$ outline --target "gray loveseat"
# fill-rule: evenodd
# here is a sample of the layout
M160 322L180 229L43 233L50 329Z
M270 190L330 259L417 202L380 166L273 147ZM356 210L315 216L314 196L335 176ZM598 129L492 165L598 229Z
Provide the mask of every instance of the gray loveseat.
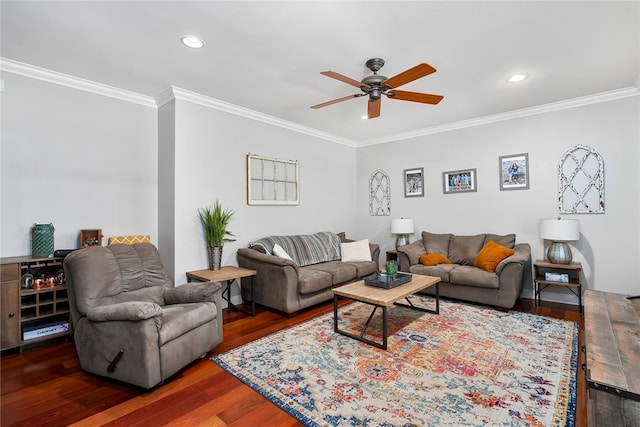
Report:
M515 243L516 238L515 234L502 235L488 234L481 234L469 236L458 236L451 234L435 234L423 231L422 239L397 249L401 271L440 277L440 295L446 297L511 309L522 293L524 278L531 272L530 245L526 243ZM515 252L498 263L493 272L474 266L478 254L490 240ZM424 265L420 262L420 257L427 254L441 254L452 263L442 263L430 266Z
M342 261L341 243L353 243L353 240L346 239L344 233L321 232L309 235L287 236L270 236L251 243L249 248L240 248L237 253L237 259L240 267L256 270L257 274L254 278L254 298L256 303L290 314L319 303L333 299L332 288L357 280L374 273L378 271L378 261L380 250L378 244L369 244L368 248L371 261ZM250 280L242 280L242 296L244 301L250 301ZM287 259L273 254L276 243L293 259Z
M176 287L165 271L156 248L148 243L130 245L119 244L105 247L95 246L75 251L65 258L64 267L74 331L74 339L81 367L86 371L146 388L156 386L188 364L204 355L222 341L221 285L217 282L191 283Z

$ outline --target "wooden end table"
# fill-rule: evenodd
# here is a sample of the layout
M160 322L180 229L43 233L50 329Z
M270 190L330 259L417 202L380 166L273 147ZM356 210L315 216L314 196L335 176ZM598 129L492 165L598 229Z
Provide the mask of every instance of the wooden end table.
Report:
M388 327L387 322L387 308L398 305L429 313L439 314L439 286L440 278L436 277L414 274L410 282L391 289L387 289L365 285L364 280L333 289L334 297L334 331L340 334L382 349L387 350ZM365 303L374 307L359 336L338 328L338 301L340 297L346 298ZM414 306L407 297L436 284L436 310ZM365 332L378 308L382 308L382 343L377 342L364 338ZM408 304L398 303L402 299L406 299Z
M564 264L556 264L541 260L536 260L533 265L534 299L536 305L540 304L540 293L549 286L556 286L565 287L578 297L579 307L580 313L583 313L582 290L582 274L581 276L582 267L580 263ZM563 282L551 280L546 280L546 273L566 274L568 277L568 282Z
M222 294L222 298L228 303L228 307L235 309L251 316L255 316L254 280L257 271L233 266L225 266L218 270L211 270L207 269L187 272L186 274L188 283L194 280L202 282L214 281L215 282L222 282L226 284L226 289L223 288ZM246 277L250 277L251 281L250 289L251 301L251 310L246 310L233 304L230 295L231 283L235 280L239 280Z

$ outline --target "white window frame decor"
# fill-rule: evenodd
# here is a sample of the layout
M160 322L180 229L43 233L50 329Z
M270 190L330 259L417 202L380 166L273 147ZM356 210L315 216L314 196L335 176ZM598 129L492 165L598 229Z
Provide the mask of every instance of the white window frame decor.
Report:
M388 175L383 170L376 170L372 175L369 182L369 210L371 216L389 216L391 211L390 206L390 180Z
M558 170L558 188L559 214L593 214L604 213L605 209L604 190L604 161L598 152L592 148L585 145L577 145L566 152L561 159Z
M247 203L250 205L299 205L300 188L299 181L299 164L297 160L284 160L257 155L249 153L246 157L247 171Z

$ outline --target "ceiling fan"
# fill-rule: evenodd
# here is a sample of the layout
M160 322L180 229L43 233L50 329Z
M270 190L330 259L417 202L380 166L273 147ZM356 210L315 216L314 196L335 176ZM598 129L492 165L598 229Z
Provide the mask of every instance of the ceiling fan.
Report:
M422 63L399 74L390 78L376 73L385 65L384 59L374 58L367 61L365 65L373 72L373 75L366 77L360 81L355 80L333 71L323 71L322 74L359 88L362 92L311 106L312 109L317 109L354 98L369 95L368 110L368 119L380 117L381 96L384 95L392 99L424 103L429 104L438 104L443 98L443 96L430 94L395 90L395 88L433 73L437 70L426 63Z

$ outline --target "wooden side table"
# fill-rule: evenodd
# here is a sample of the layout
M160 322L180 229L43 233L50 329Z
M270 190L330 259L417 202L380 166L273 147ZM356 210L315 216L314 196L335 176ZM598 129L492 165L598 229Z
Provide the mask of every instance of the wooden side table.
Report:
M393 261L398 261L398 255L397 250L393 249L394 250L390 250L386 251L386 260L385 264L386 266L386 262Z
M566 264L556 264L538 259L533 265L534 298L537 306L540 301L540 292L550 286L560 286L565 287L578 297L580 313L583 313L582 290L582 268L580 263ZM569 281L565 282L556 280L547 280L546 273L561 275L567 275Z
M226 288L222 289L222 297L227 302L229 307L249 315L254 316L255 312L254 283L254 276L258 273L254 270L231 266L225 266L218 270L211 270L207 269L187 272L186 274L188 283L194 280L202 282L212 281L217 282L222 282L226 284ZM230 293L231 283L235 280L239 280L246 277L250 277L251 310L249 311L234 305L231 301Z

